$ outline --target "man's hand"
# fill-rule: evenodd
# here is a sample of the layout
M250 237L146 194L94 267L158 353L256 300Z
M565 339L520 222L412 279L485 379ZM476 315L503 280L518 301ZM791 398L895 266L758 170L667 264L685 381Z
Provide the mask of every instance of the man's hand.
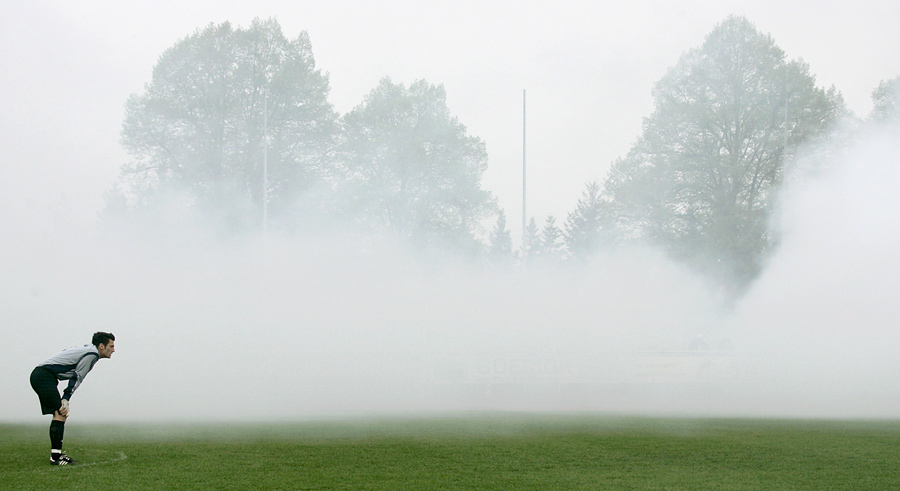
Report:
M66 399L62 399L60 408L58 411L61 416L66 417L68 416L69 410L69 401Z

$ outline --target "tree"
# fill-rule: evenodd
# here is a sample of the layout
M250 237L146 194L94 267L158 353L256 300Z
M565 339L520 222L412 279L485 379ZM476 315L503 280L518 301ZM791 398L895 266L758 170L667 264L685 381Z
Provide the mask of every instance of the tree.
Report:
M876 89L872 92L873 107L870 118L877 122L882 122L900 118L900 77L886 81L882 81Z
M845 112L842 97L833 90L817 89L806 64L800 61L786 62L784 52L775 45L771 37L760 33L743 17L730 17L714 28L700 48L688 51L654 88L655 111L644 121L642 135L627 156L615 162L605 184L604 198L612 206L618 234L625 239L640 240L661 245L675 257L740 288L756 276L774 239L766 234L775 190L780 182L788 149L825 134L827 127Z
M478 247L476 235L479 220L496 210L492 195L481 188L481 177L487 166L487 156L484 143L480 139L466 134L466 129L448 110L444 87L419 80L407 87L384 78L362 103L344 117L345 130L342 152L344 178L340 193L346 203L345 210L351 217L372 230L392 233L426 246L470 251Z
M540 257L549 260L560 260L564 258L565 247L564 234L556 224L554 217L548 216L541 231L540 242Z
M565 226L565 242L570 256L583 258L588 257L600 250L602 246L610 240L606 235L606 230L609 226L609 218L608 205L601 198L601 189L598 182L589 182L577 203L576 209L568 214Z
M559 261L565 258L565 245L563 233L556 225L554 217L548 216L545 221L543 227L538 227L534 218L531 218L525 230L525 238L523 242L523 258L528 262L548 262Z
M231 222L246 226L258 222L265 195L272 214L281 218L293 213L297 198L330 171L329 153L335 145L339 127L338 118L327 98L329 88L327 76L316 69L308 34L304 32L292 41L285 38L277 21L255 19L249 29L235 29L228 23L211 25L183 39L162 54L143 93L128 98L121 142L135 160L123 168L122 185L132 204L152 202L155 196L169 192L188 193L190 204L228 216ZM267 187L264 191L264 151L267 170Z
M510 231L507 227L505 213L501 210L499 212L497 221L490 235L489 242L489 256L495 260L503 260L511 257L512 253L512 240Z
M537 255L540 248L540 233L534 217L531 217L528 222L523 234L522 249L521 253L523 261L529 262Z

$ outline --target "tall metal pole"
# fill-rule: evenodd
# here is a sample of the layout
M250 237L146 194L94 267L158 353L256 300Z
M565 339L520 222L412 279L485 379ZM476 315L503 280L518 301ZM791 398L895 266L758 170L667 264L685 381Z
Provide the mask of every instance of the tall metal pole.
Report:
M268 192L267 171L267 148L268 144L267 131L267 90L264 95L264 127L263 150L263 226L264 238L267 237L267 203L268 201L267 196Z
M525 250L526 230L526 222L527 218L526 207L526 90L523 88L523 128L522 173L522 239L523 251Z

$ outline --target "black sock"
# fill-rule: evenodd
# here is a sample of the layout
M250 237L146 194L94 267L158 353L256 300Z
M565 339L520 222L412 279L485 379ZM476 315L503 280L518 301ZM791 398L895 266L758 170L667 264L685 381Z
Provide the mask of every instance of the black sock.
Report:
M52 420L50 426L49 435L50 433L51 446L51 450L60 451L62 450L64 431L65 421Z

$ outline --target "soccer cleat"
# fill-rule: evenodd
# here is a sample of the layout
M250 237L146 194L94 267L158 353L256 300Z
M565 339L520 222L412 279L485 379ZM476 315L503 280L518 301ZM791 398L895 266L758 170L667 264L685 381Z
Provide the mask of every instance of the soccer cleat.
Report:
M50 460L50 465L76 465L77 463L76 461L64 453L57 454L52 454Z

